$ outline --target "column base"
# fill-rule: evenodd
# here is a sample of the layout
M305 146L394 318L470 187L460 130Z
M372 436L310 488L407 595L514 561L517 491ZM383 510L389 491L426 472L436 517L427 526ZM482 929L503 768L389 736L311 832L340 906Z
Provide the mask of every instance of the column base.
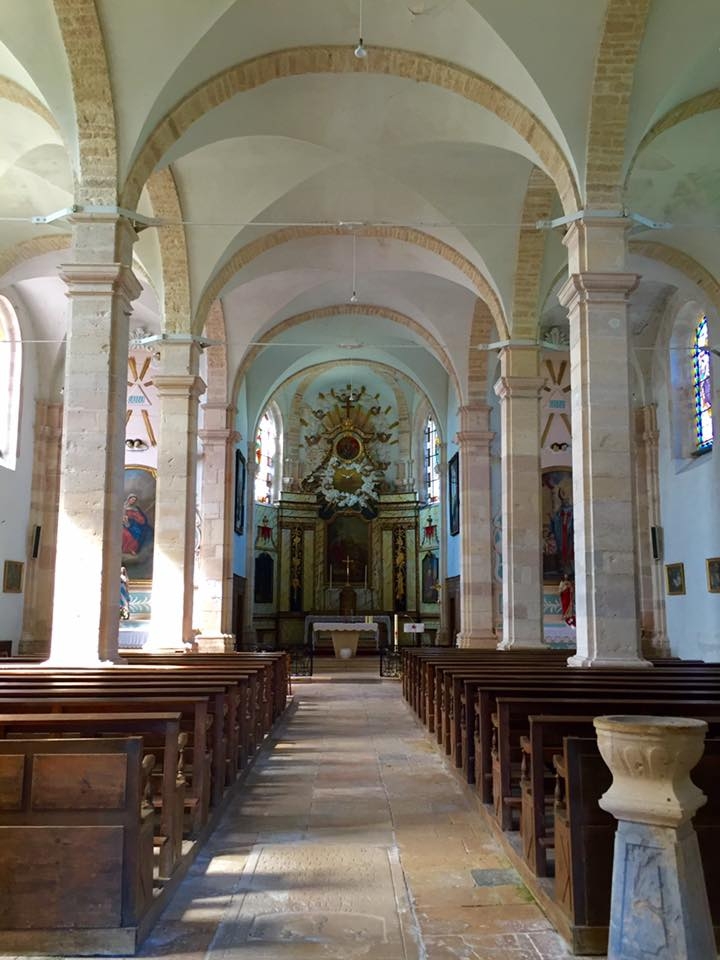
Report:
M195 637L196 652L201 653L233 653L235 650L235 637L231 634L201 634Z
M470 649L474 648L481 649L496 649L497 638L493 630L477 631L471 634L461 633L457 634L457 647L465 649Z
M597 658L587 657L580 654L577 654L567 659L567 665L571 667L590 668L616 668L620 669L633 668L652 668L652 663L639 657L635 658Z
M547 646L543 643L542 638L533 640L529 639L519 638L514 639L509 637L497 644L497 650L547 650Z

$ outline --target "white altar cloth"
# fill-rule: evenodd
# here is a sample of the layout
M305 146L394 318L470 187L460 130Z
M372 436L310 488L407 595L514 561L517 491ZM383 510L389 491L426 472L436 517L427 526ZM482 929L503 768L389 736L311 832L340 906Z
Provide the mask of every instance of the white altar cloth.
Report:
M351 650L350 656L355 656L360 634L373 633L377 639L378 631L378 624L373 622L368 623L358 622L337 621L339 622L317 622L312 625L313 633L324 632L331 634L335 656L340 657L342 648Z

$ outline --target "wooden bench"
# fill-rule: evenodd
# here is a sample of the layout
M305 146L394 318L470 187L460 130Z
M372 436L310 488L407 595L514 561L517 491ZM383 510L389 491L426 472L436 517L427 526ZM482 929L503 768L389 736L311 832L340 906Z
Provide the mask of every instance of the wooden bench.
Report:
M182 757L181 743L180 724L181 715L176 712L161 713L72 713L12 714L0 713L0 740L21 736L37 738L41 736L50 739L73 734L77 737L95 738L110 735L142 736L144 754L152 753L160 769L160 785L156 805L159 810L159 829L154 838L155 845L159 848L159 877L168 878L182 856L183 822L185 799L185 779L181 771Z
M5 953L28 952L72 953L76 951L133 954L140 925L153 900L153 809L143 804L142 743L140 738L0 741L0 950Z
M555 767L559 778L555 808L556 864L554 898L559 909L556 923L575 951L581 954L605 954L607 949L614 842L616 819L598 806L598 799L611 785L612 775L600 755L595 738L564 738L563 754L556 756ZM720 778L720 739L706 739L704 755L691 773L692 780L708 797L707 803L695 815L693 824L697 834L716 939L720 943Z

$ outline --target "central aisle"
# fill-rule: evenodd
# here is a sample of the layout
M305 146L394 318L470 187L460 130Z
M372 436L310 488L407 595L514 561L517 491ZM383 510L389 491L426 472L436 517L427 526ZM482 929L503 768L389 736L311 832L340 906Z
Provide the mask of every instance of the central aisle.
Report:
M275 743L258 760L241 792L142 951L142 956L198 956L244 960L355 960L420 960L533 960L571 956L512 871L509 865L480 821L461 786L448 771L403 702L398 683L350 683L298 684L293 707L277 730Z

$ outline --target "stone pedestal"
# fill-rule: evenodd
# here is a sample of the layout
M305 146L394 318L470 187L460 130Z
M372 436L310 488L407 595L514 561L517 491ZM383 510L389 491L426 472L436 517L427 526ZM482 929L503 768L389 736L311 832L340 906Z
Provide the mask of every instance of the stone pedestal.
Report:
M457 637L459 647L470 648L476 647L495 648L496 642L493 620L492 593L492 523L490 497L490 442L494 435L488 428L489 409L486 404L476 403L460 408L461 429L456 438L459 448L459 488L461 555L461 630Z
M503 639L498 649L542 649L543 635L542 551L541 528L540 439L540 393L545 381L539 375L539 350L535 347L515 347L501 351L502 378L495 384L495 391L501 400L502 485Z
M662 717L620 716L595 719L599 749L613 776L613 784L598 803L619 820L614 856L608 960L711 960L717 955L697 838L690 819L707 800L688 775L702 755L707 724L701 720Z

